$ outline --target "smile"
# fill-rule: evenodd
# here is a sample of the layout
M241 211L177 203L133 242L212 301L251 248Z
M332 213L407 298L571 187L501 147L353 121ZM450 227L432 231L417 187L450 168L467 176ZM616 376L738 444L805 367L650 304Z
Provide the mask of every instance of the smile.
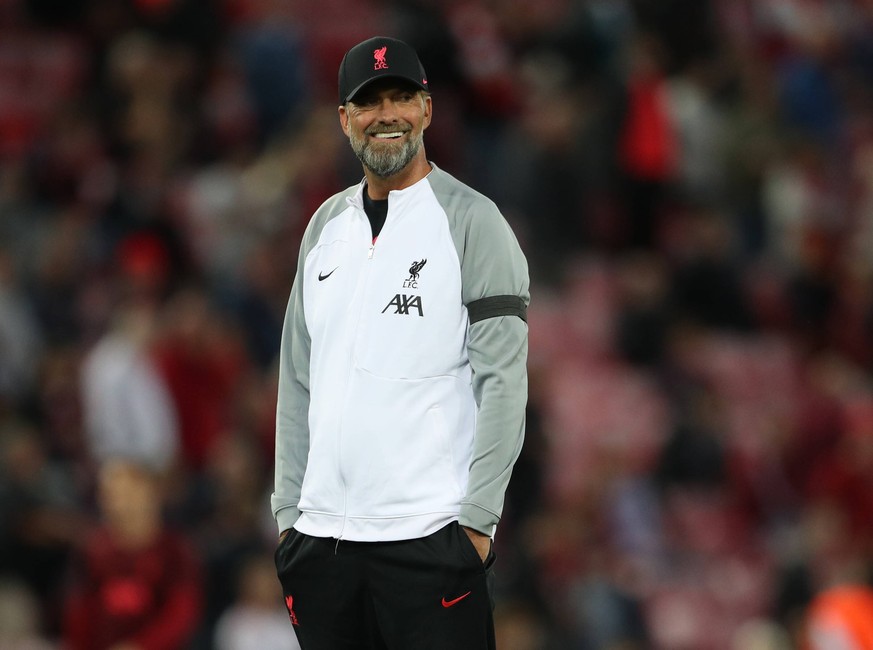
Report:
M377 133L371 135L378 139L394 139L402 137L404 134L404 132L385 132L383 133Z

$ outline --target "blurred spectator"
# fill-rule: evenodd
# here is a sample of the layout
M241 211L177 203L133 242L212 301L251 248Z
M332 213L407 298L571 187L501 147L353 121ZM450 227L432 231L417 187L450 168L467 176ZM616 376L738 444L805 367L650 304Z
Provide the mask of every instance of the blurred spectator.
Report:
M82 495L76 479L67 466L52 459L39 432L30 422L0 418L0 576L11 576L25 584L42 609L39 617L47 632L55 633L59 622L58 609L60 605L59 590L71 550L78 541L87 519L82 515L79 506Z
M734 253L734 242L725 216L701 206L697 207L689 205L685 214L680 216L684 240L677 251L672 278L671 305L674 313L698 325L718 330L747 331L755 325L750 310L742 270Z
M818 493L819 478L823 469L834 467L829 459L837 453L845 426L844 400L849 396L863 391L863 384L867 381L862 369L833 351L823 351L808 358L800 378L799 403L791 437L784 442L781 453L785 463L786 472L794 490L805 499L813 499Z
M718 3L712 0L665 0L658 2L652 2L645 0L629 0L640 28L657 36L663 45L663 63L665 71L672 75L684 72L698 61L712 58L717 52L720 44L718 26L715 22L716 15L714 10Z
M806 646L809 650L828 650L835 648L850 650L862 650L873 646L873 588L863 585L843 585L828 589L817 595L810 605L808 616Z
M495 201L506 206L507 218L519 227L519 237L534 257L532 264L533 273L540 274L540 282L551 283L560 280L564 272L563 265L572 255L590 244L588 199L593 165L601 165L585 148L599 125L599 106L594 104L593 95L582 92L575 86L568 63L553 53L532 55L519 66L520 104L519 117L508 125L507 132L497 143L495 160L486 163L493 166L493 177L485 180L485 186L495 191Z
M53 650L57 647L42 633L42 609L38 601L30 590L23 583L4 580L0 582L0 650Z
M830 500L839 504L846 518L847 543L856 543L863 546L873 543L873 531L870 526L873 516L873 399L867 396L861 399L851 398L844 403L842 417L843 426L841 431L836 431L834 453L820 456L812 474L814 478L813 493L818 499Z
M559 644L553 631L549 630L546 623L533 606L523 601L507 601L496 606L494 614L497 650L556 650L564 646Z
M40 356L43 344L41 332L32 312L30 303L18 284L13 259L6 251L0 248L0 404L5 402L12 403L31 395L35 387L37 366L32 361Z
M504 519L503 526L524 526L529 518L535 515L543 498L545 466L547 455L545 434L543 428L541 407L533 391L529 398L526 412L525 443L513 468L513 480L507 489Z
M616 581L616 574L613 570L614 559L595 552L592 556L591 568L584 577L573 585L568 599L572 609L574 633L574 644L580 647L607 650L644 650L650 644L643 610L639 599Z
M826 12L795 2L790 9L797 13L795 20L786 23L787 35L791 40L792 47L785 50L776 67L781 109L787 125L813 136L821 142L836 141L840 138L841 113L844 109L840 97L833 86L834 80L827 69L837 62L839 53L839 37L836 26Z
M199 472L219 435L233 424L236 405L234 398L249 364L240 336L227 321L219 319L209 298L202 289L193 286L181 290L174 294L163 308L154 347L154 357L161 376L169 389L178 421L182 463L190 470Z
M201 625L194 648L209 648L215 634L215 626L225 610L236 602L246 579L243 575L251 558L275 547L275 533L273 525L266 534L262 521L264 510L263 498L271 488L271 478L266 470L269 465L264 450L248 434L241 432L225 432L214 443L198 478L180 486L178 492L189 491L189 501L175 504L175 518L192 530L201 553L206 591ZM270 584L276 587L275 569L271 569ZM287 628L287 612L280 607L284 623ZM273 604L282 605L281 593Z
M208 56L216 45L225 35L222 18L222 3L216 0L126 0L125 4L132 15L136 23L165 42L184 45L190 47L203 56Z
M796 551L792 550L791 557L786 559L780 568L774 581L772 600L772 609L774 621L785 631L792 648L800 647L803 642L805 618L807 608L815 594L815 590L808 566L800 559L792 556L797 555Z
M679 162L679 144L669 105L664 44L655 34L638 32L628 43L627 67L625 83L625 103L618 145L618 161L622 176L621 194L624 202L628 228L624 243L631 248L650 248L656 245L668 191L676 178Z
M246 341L248 353L256 366L263 370L269 367L278 354L282 323L285 308L284 301L278 298L279 292L287 286L274 272L275 265L281 264L281 256L275 245L266 244L257 248L247 256L241 275L243 283L236 296L232 297L234 311L239 319Z
M83 362L82 388L83 410L90 460L99 465L115 456L134 459L156 471L167 471L177 462L180 444L175 406L169 391L152 358L152 352L157 306L145 301L118 307L109 330L87 355Z
M645 366L656 367L665 361L666 346L672 316L669 301L669 280L667 266L655 255L639 253L626 256L616 273L619 286L619 311L615 328L615 345L618 353L630 363Z
M106 461L100 468L98 495L101 525L92 531L72 562L72 577L66 596L63 641L70 650L181 650L186 649L199 620L202 598L202 579L194 548L188 540L167 528L163 521L161 482L158 475L144 466L128 460L114 459Z
M668 112L674 129L677 143L677 154L675 190L686 198L702 202L723 203L725 195L724 190L726 171L726 112L722 96L726 83L723 67L717 59L702 59L689 63L684 73L669 80L666 87Z
M104 208L111 198L114 182L115 166L109 155L106 144L95 115L84 103L72 101L58 109L46 126L44 134L37 142L28 167L28 178L32 191L39 199L61 207L79 206L97 210Z
M309 68L302 39L292 22L273 19L257 24L250 24L236 31L234 43L238 51L237 58L241 65L249 96L252 100L258 127L257 142L263 144L267 142L281 130L300 117L299 112L310 100Z
M731 643L731 650L791 650L789 636L783 628L774 622L763 619L753 619L746 622L736 630Z
M33 276L27 278L27 288L36 318L48 345L53 346L74 346L83 336L82 320L78 302L82 292L87 266L87 223L76 209L56 214L51 222L40 224L39 256L25 261L33 270Z
M224 610L215 628L214 650L300 650L292 627L288 623L288 612L282 605L281 588L276 578L274 564L269 553L252 556L242 565L237 584L237 595L234 601Z
M715 392L703 386L699 386L688 391L681 397L679 411L675 418L676 425L662 449L653 473L656 481L664 489L668 490L673 487L697 489L716 489L724 488L728 479L728 458L723 439L724 433L724 411Z
M785 126L778 117L778 104L771 69L760 64L754 53L739 47L733 55L736 60L732 90L727 101L722 145L725 169L723 205L729 206L736 222L738 247L745 257L754 259L765 249L780 246L782 233L774 230L768 221L765 209L764 194L765 180L783 145Z
M111 260L117 267L117 274L112 278L118 287L108 287L120 296L121 305L113 305L115 310L122 312L127 310L128 303L142 302L145 308L150 303L157 305L172 287L174 270L170 247L159 232L144 230L130 232L115 244Z

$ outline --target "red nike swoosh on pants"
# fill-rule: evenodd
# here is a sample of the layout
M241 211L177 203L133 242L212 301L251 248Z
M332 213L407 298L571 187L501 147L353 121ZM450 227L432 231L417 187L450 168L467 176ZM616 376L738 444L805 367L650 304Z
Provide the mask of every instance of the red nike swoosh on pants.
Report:
M448 601L443 597L441 602L443 607L447 608L451 607L459 602L471 594L471 591L468 592L454 599Z

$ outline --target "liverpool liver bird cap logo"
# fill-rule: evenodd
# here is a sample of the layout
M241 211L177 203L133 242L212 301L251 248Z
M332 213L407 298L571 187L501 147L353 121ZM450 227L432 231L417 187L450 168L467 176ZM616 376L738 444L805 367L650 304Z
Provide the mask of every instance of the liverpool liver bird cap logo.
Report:
M344 56L339 68L339 100L342 105L350 100L361 90L370 83L381 78L394 78L401 79L425 91L429 91L426 73L415 50L405 42L389 37L378 36L366 40L349 49Z

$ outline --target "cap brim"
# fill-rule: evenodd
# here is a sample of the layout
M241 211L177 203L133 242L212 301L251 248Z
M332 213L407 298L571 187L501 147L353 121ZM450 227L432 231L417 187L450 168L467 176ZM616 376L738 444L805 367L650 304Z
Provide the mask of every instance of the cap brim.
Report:
M344 103L351 101L359 92L372 83L382 80L389 79L399 80L424 91L429 92L429 89L425 85L406 76L400 75L383 74L375 76L363 82L349 92L344 99Z

